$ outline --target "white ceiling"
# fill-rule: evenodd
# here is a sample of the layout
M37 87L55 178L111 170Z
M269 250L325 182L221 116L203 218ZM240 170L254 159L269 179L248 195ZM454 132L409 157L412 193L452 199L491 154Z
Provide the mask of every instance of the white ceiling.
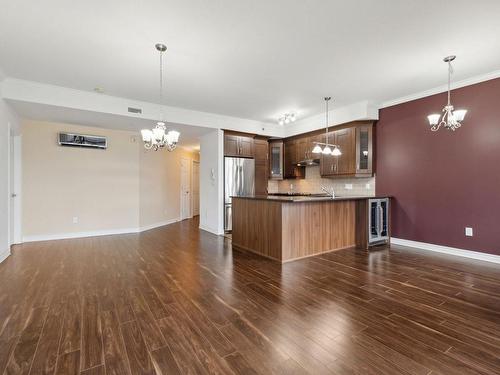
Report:
M0 0L0 67L7 76L90 91L101 86L110 95L152 102L157 102L158 82L158 56L153 46L158 41L168 45L166 57L166 104L180 107L273 123L283 112L296 111L301 119L323 110L322 96L333 95L337 107L365 100L379 103L441 85L446 82L446 67L441 60L446 55L457 54L455 79L459 80L500 69L500 49L498 45L500 34L500 0L486 0L355 0L275 0L271 1L241 0L105 0L68 1L64 0Z
M71 108L16 101L9 101L9 104L13 107L16 112L25 118L45 121L74 124L111 129L128 130L136 132L142 128L150 128L155 125L151 120L103 113L92 111L93 112ZM179 146L192 150L198 150L200 142L199 139L202 135L214 130L206 127L193 126L182 124L167 123L168 129L175 129L181 131L181 136L179 140Z

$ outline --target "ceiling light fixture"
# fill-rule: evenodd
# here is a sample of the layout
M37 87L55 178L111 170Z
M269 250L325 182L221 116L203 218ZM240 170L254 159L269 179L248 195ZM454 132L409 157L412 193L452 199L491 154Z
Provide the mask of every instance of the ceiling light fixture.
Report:
M165 148L169 151L173 151L176 147L179 139L180 134L178 131L172 130L166 132L166 125L164 121L163 112L163 55L167 48L164 44L157 43L154 48L160 52L160 90L159 94L160 104L160 119L152 130L148 129L142 129L141 133L145 149L152 149L155 151Z
M329 115L328 104L332 97L326 97L324 98L326 105L326 120L325 133L326 143L320 142L314 142L315 145L311 153L318 154L338 156L343 155L340 149L337 145L331 144L328 141L329 132L328 131L328 125L329 121L328 117ZM324 146L324 148L321 147Z
M444 58L443 61L448 64L448 101L446 106L442 109L443 115L437 114L432 114L428 116L428 120L431 127L431 131L438 131L442 125L446 129L454 131L461 127L461 122L464 118L467 112L467 110L462 109L454 111L454 108L451 104L451 99L450 101L451 93L451 76L453 73L453 69L451 63L457 57L453 55Z
M280 125L282 125L287 124L291 122L295 122L296 120L296 114L294 113L286 113L278 119L279 126Z

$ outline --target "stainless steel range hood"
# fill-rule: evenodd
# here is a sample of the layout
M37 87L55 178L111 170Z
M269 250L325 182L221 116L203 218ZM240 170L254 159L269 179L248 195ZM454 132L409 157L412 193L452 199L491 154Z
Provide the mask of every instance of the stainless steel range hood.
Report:
M310 158L312 159L306 159L302 160L297 163L297 166L315 166L319 165L320 161L318 157L318 159L314 159Z

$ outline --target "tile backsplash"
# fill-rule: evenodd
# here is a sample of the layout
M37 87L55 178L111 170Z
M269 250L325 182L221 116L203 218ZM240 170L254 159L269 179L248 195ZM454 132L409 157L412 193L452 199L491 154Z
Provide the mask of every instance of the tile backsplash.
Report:
M346 178L322 178L320 175L319 166L310 166L306 168L306 179L290 179L278 181L274 180L269 180L268 185L268 193L287 193L291 191L298 193L313 193L311 194L323 193L320 186L324 186L329 189L333 188L336 194L340 196L375 196L375 177L363 178L356 178L352 177Z

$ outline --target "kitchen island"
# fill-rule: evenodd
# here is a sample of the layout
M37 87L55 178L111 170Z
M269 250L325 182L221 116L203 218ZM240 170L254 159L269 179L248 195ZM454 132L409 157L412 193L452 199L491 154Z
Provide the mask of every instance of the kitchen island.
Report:
M372 197L340 197L336 198L326 197L248 196L248 197L232 197L232 242L233 246L282 262L294 260L336 250L355 247L364 249L368 249L368 202Z

